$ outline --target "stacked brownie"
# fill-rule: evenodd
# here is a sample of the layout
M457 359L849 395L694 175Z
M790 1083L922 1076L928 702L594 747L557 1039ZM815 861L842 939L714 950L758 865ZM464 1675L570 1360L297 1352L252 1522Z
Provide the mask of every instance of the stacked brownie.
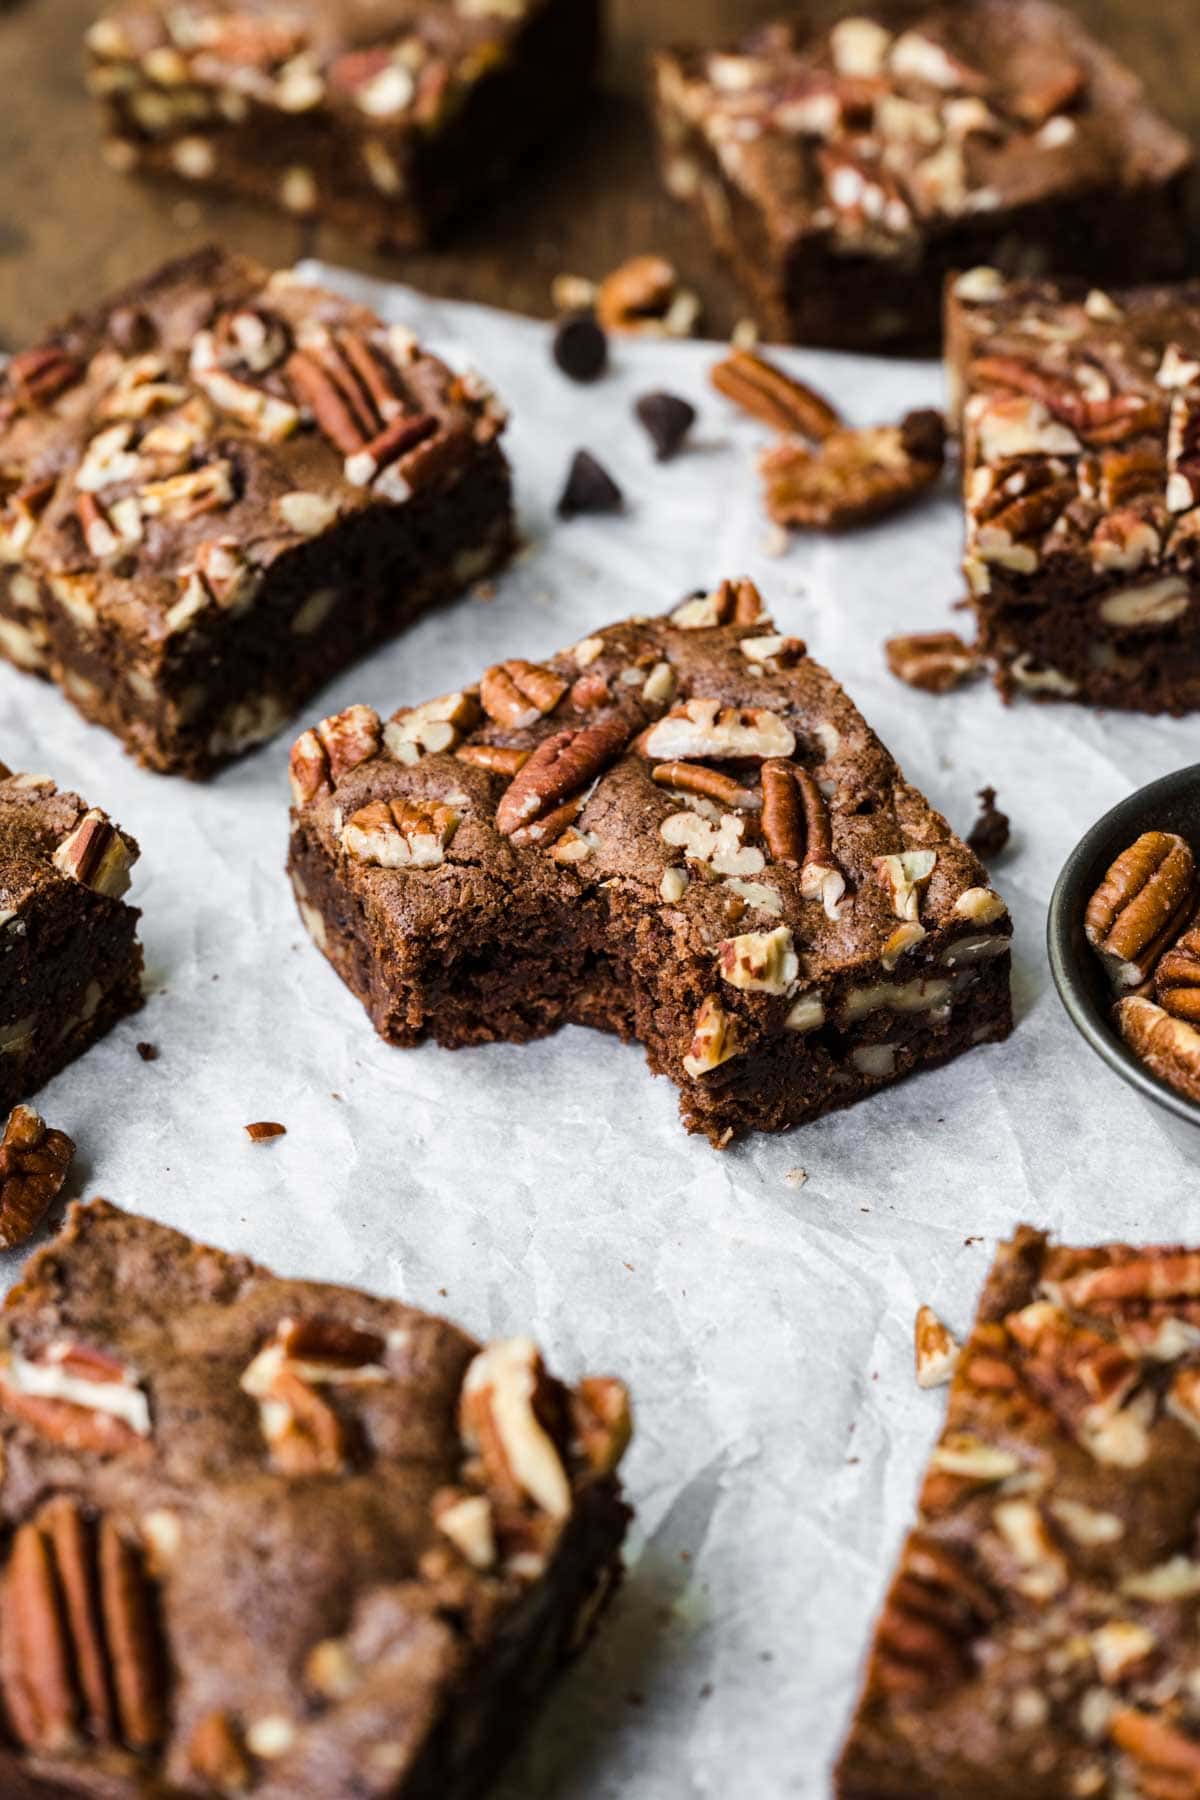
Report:
M480 1792L562 1662L582 1644L616 1581L627 1514L615 1472L630 1434L627 1396L618 1380L588 1377L570 1389L551 1376L528 1338L480 1345L441 1319L348 1289L288 1280L99 1201L73 1209L63 1234L33 1259L0 1315L3 1571L0 1575L0 1789L14 1800L148 1800L252 1793L271 1800L466 1800Z
M90 85L104 108L108 160L121 170L143 170L242 193L300 216L320 215L381 246L406 249L422 244L479 195L503 183L521 158L577 116L590 85L599 48L600 0L313 0L273 8L222 0L113 0L89 33Z
M19 666L55 679L83 714L109 728L150 768L199 776L276 733L301 702L349 660L506 560L513 542L509 471L499 444L505 416L480 378L456 375L399 328L338 297L211 248L176 262L13 358L0 378L0 649Z
M996 661L1000 690L1143 711L1181 714L1200 706L1200 454L1200 284L1126 291L1072 291L1044 282L1010 281L985 266L958 277L948 292L947 351L963 427L968 583L982 647Z
M638 619L600 631L541 665L515 658L486 670L479 684L381 719L370 707L352 706L305 733L292 751L294 808L290 869L308 931L390 1042L408 1046L430 1036L446 1046L532 1038L574 1020L642 1041L652 1068L679 1085L684 1122L720 1146L749 1130L778 1130L844 1105L919 1068L935 1065L1010 1031L1008 914L978 861L905 778L834 679L767 618L752 584L726 582L658 619Z
M735 47L666 51L655 60L656 103L665 182L672 193L698 208L717 246L732 261L765 330L777 338L866 347L937 340L941 286L948 273L995 260L1022 275L1064 269L1103 283L1173 273L1183 265L1182 181L1191 159L1188 143L1149 108L1134 77L1088 36L1071 12L1042 0L953 0L896 25L893 14L848 17L818 37L791 20L757 28Z

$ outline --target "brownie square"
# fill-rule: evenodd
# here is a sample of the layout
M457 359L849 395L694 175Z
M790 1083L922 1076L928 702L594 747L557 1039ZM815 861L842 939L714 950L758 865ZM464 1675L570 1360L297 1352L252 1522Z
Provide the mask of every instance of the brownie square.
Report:
M577 117L591 87L600 46L600 0L316 0L273 10L226 0L113 0L89 32L90 84L102 107L108 159L120 170L141 170L240 193L303 217L320 216L383 248L412 249L439 235L457 214L509 179L518 163Z
M947 273L990 261L1015 274L1041 275L1053 269L1105 283L1174 274L1184 267L1183 180L1192 158L1187 141L1147 106L1138 81L1087 34L1071 12L1042 0L957 0L911 13L910 24L880 22L896 13L851 17L814 37L800 16L756 29L734 48L672 50L655 58L654 83L664 178L669 191L697 208L718 248L733 264L763 329L778 339L864 348L934 343L940 329L940 292Z
M835 681L765 617L752 584L727 582L659 619L635 618L595 634L539 665L515 658L486 671L479 684L381 720L369 707L353 706L304 734L294 748L291 874L305 926L389 1042L408 1046L430 1037L447 1047L536 1037L575 1021L641 1041L652 1069L678 1084L684 1123L719 1146L750 1130L780 1130L1010 1031L1010 920L978 861L905 778Z
M0 764L0 1046L0 1116L34 1092L141 1003L142 950L136 935L140 912L123 901L139 846L100 811L72 792L60 792L48 776L11 773Z
M983 265L956 278L948 288L947 350L956 405L962 412L967 539L965 569L982 647L995 661L1000 691L1155 713L1183 714L1200 706L1200 611L1197 563L1200 523L1200 283L1126 291L1074 290L1039 282L1011 282Z
M399 328L334 295L210 248L171 264L12 359L0 380L0 650L19 666L56 680L83 715L110 728L147 767L198 777L275 734L302 702L350 660L507 559L513 540L509 470L499 444L504 415L479 377L456 375Z
M921 1490L918 1524L907 1539L877 1627L863 1693L834 1781L839 1800L1118 1800L1183 1800L1200 1789L1200 1657L1196 1649L1197 1518L1200 1507L1200 1252L1176 1246L1066 1248L1027 1226L999 1250L953 1380L946 1424Z
M0 1754L4 1795L120 1800L252 1792L263 1800L463 1800L480 1793L562 1662L585 1638L616 1578L627 1516L615 1472L629 1435L628 1401L619 1381L586 1378L572 1390L550 1376L528 1338L480 1345L442 1319L349 1289L289 1279L99 1201L72 1207L63 1233L35 1257L0 1315L0 1431L7 1475L0 1496L6 1542L0 1589L0 1686L7 1728Z

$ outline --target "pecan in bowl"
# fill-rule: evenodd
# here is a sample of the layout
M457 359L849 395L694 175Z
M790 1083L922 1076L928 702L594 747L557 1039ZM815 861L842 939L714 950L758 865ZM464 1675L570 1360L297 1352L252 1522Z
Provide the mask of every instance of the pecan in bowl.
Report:
M1183 1148L1200 1157L1200 1010L1193 984L1193 963L1200 978L1200 876L1200 763L1157 780L1123 800L1089 829L1066 861L1052 896L1047 931L1050 964L1059 996L1073 1023L1095 1052L1154 1107Z

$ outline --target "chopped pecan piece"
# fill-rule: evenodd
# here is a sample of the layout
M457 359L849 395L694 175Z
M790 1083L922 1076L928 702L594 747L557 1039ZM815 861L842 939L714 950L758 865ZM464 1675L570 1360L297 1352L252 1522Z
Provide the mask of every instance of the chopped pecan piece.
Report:
M670 623L680 629L707 629L731 623L756 623L763 615L763 603L759 591L751 581L744 579L737 580L723 580L712 594L700 593L685 601L670 615Z
M914 1348L917 1383L923 1388L930 1388L947 1382L952 1379L962 1347L929 1305L921 1305L916 1315L914 1330Z
M738 784L733 778L701 764L675 761L657 765L652 772L652 779L656 784L671 787L679 791L702 795L733 809L755 808L760 804L758 794Z
M703 1076L742 1053L744 1046L736 1017L727 1013L718 995L708 995L702 1003L693 1021L693 1035L688 1049L682 1060L685 1072L694 1079Z
M62 873L107 898L119 899L130 886L130 872L138 854L136 847L97 809L91 809L53 852L53 862Z
M1143 834L1115 860L1089 901L1085 916L1085 931L1089 943L1102 960L1116 989L1137 987L1150 977L1161 951L1183 930L1195 905L1195 862L1189 844L1179 835L1152 831Z
M247 1124L244 1129L252 1142L262 1142L271 1141L286 1134L286 1127L275 1121L262 1120Z
M614 1378L588 1377L581 1380L571 1395L570 1408L575 1437L587 1463L599 1475L611 1474L619 1465L631 1440L632 1418L628 1391L624 1383Z
M1200 1031L1184 1019L1174 1016L1146 997L1131 996L1119 1000L1116 1009L1117 1024L1125 1041L1151 1072L1177 1091L1200 1102Z
M10 1113L0 1144L0 1249L7 1250L27 1242L64 1186L76 1147L67 1134L47 1127L43 1119L30 1107L20 1104Z
M797 528L839 530L859 525L910 503L938 482L942 468L941 454L931 459L932 437L920 428L906 430L904 424L856 430L841 428L828 435L815 452L788 440L767 451L761 460L768 514L776 523Z
M167 1668L156 1619L155 1598L141 1550L126 1541L110 1518L92 1519L75 1499L62 1497L49 1502L15 1533L3 1579L0 1612L0 1688L11 1728L24 1748L48 1755L83 1748L84 1734L95 1744L144 1752L157 1748L165 1728Z
M388 1379L382 1361L387 1347L378 1336L326 1319L284 1320L242 1374L240 1388L258 1402L261 1429L274 1467L290 1476L341 1473L347 1465L351 1448L341 1416L317 1391L320 1386L341 1387L368 1384Z
M102 1455L127 1454L138 1449L153 1433L149 1404L138 1375L100 1348L72 1339L60 1339L39 1350L26 1352L13 1346L0 1351L0 1410L21 1419L42 1437L70 1448Z
M460 1429L465 1447L480 1457L488 1490L494 1499L513 1506L526 1499L556 1520L568 1518L572 1508L571 1484L557 1440L562 1427L559 1404L535 1345L525 1338L491 1344L477 1355L466 1372L460 1397Z
M638 746L653 760L678 761L704 758L757 761L790 756L795 748L795 733L778 714L764 708L723 708L718 700L695 697L672 709L645 733Z
M531 751L481 743L464 746L455 752L457 759L497 774L509 777L516 775L529 759Z
M27 350L12 357L7 366L6 374L8 386L18 403L32 409L43 407L81 379L84 372L83 364L60 345L54 344Z
M700 309L694 295L680 287L677 271L666 259L653 255L641 255L630 259L615 269L601 282L596 295L596 317L605 330L621 333L649 335L688 336L697 321Z
M549 838L549 821L559 808L597 778L622 754L634 732L634 725L622 715L614 714L594 725L555 733L539 745L502 796L496 814L496 829L506 837L541 826Z
M966 644L960 635L950 630L894 636L885 643L886 661L892 674L909 685L931 693L944 694L980 673L985 666L984 659L976 649Z
M876 879L891 895L895 915L904 922L919 922L920 894L932 875L937 860L936 851L918 850L877 857L874 864Z
M387 749L399 762L415 765L424 755L454 750L463 735L478 722L480 711L478 700L473 692L459 690L411 708L402 709L393 715L384 729L384 741Z
M840 427L841 419L835 408L818 392L752 350L736 350L712 368L711 379L716 389L740 407L779 431L820 442Z
M379 754L381 747L381 728L378 714L370 707L357 704L327 718L296 741L290 756L290 772L294 804L302 806L331 793L335 784L354 769Z

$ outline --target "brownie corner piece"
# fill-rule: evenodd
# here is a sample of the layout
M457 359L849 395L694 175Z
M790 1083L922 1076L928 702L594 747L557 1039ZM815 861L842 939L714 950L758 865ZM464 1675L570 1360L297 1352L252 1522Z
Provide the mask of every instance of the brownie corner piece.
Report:
M923 1482L917 1523L904 1545L878 1621L861 1696L834 1782L839 1800L961 1800L1070 1800L1092 1796L1182 1797L1200 1790L1200 1662L1194 1649L1197 1596L1196 1519L1200 1496L1200 1251L1175 1245L1058 1247L1042 1232L1024 1226L999 1249L950 1390L946 1423Z
M4 1453L0 1682L7 1730L0 1748L0 1787L5 1794L109 1800L251 1792L265 1800L474 1800L524 1729L554 1674L584 1641L620 1575L620 1550L629 1515L616 1471L630 1434L627 1394L615 1378L556 1381L528 1338L480 1345L447 1322L398 1303L323 1283L286 1279L99 1200L73 1206L61 1235L33 1258L0 1314L0 1440Z
M367 308L212 247L173 262L11 359L0 383L0 651L19 667L52 678L85 716L111 729L143 764L198 777L276 734L303 701L349 661L504 562L514 545L510 474L500 443L505 414L481 377L454 373L398 326L387 327Z
M518 164L576 122L593 84L601 44L602 0L379 0L357 9L322 0L268 12L250 0L209 10L177 5L171 0L111 0L87 35L89 84L102 112L107 158L115 168L238 193L301 218L320 218L386 250L410 250L444 236L455 219L516 175Z
M31 1094L141 1004L142 949L136 934L140 912L123 900L139 850L135 841L75 793L60 792L50 777L11 773L0 765L0 935L5 953L0 961L0 1115Z
M1176 716L1200 708L1200 458L1200 283L1112 290L1034 281L1012 281L985 265L964 273L948 284L946 353L962 423L966 534L965 570L981 647L993 659L1001 692Z
M767 618L752 583L727 581L656 619L635 619L600 631L540 664L514 658L486 670L478 683L382 720L370 707L352 706L303 734L292 751L293 813L289 869L307 930L390 1043L524 1041L575 1021L641 1041L652 1069L678 1085L684 1122L719 1146L752 1130L781 1130L1010 1031L1010 918L975 856L908 782L834 679Z
M814 35L788 19L758 27L732 47L665 50L654 61L655 100L664 182L671 193L696 209L746 288L761 326L779 339L860 347L936 343L942 282L949 271L1000 261L1014 274L1040 274L1051 268L1106 283L1177 274L1186 266L1185 184L1193 156L1187 140L1149 106L1136 79L1066 9L1044 0L960 0L923 9L875 8Z

